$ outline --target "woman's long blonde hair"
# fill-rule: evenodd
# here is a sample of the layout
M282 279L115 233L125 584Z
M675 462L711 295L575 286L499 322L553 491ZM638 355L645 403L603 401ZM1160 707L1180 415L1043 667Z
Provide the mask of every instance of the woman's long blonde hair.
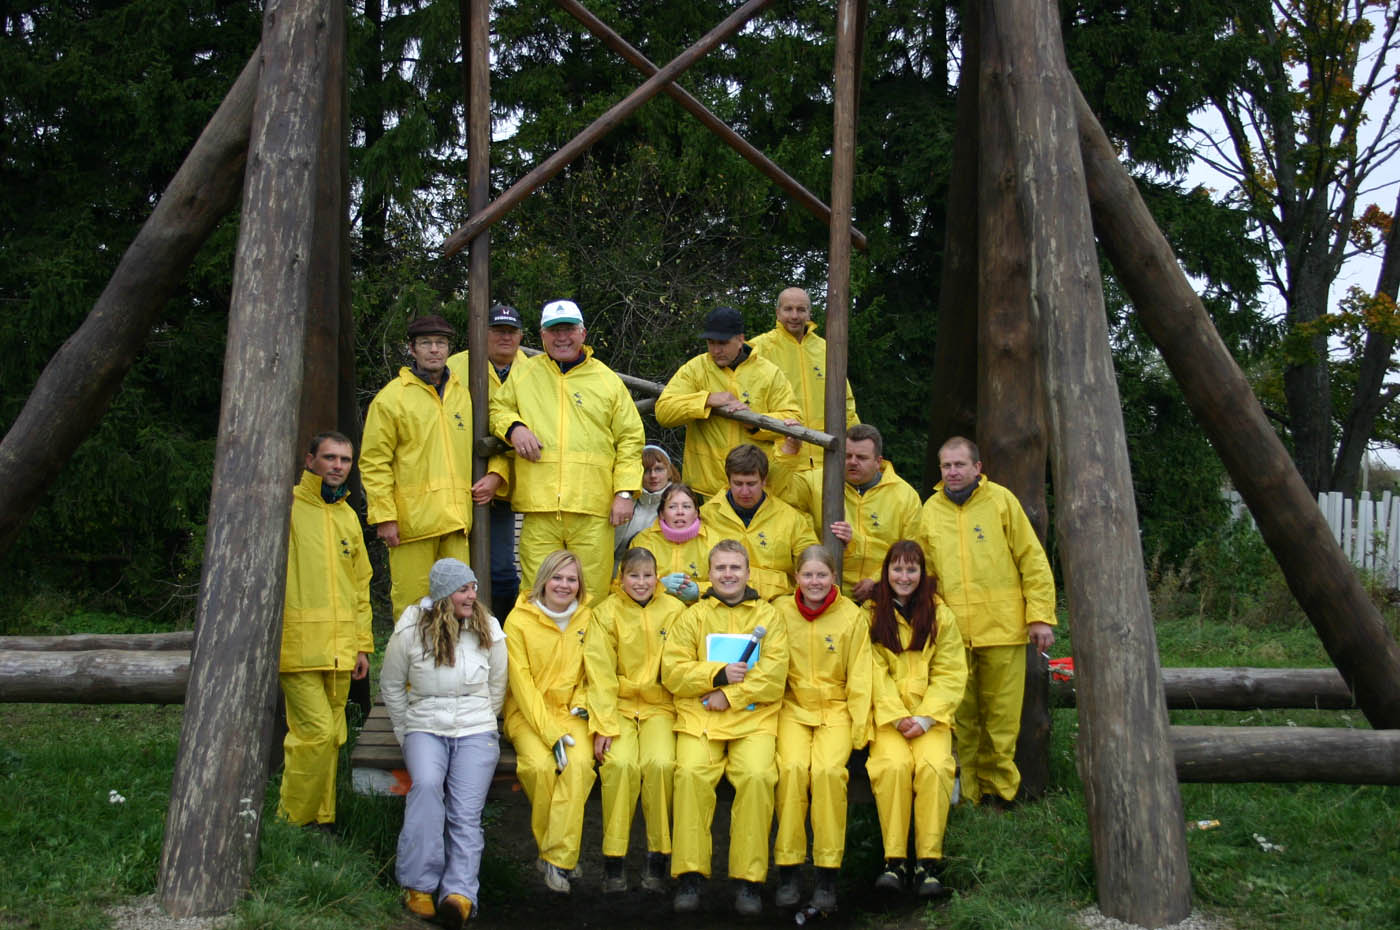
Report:
M464 621L457 621L450 595L432 603L430 607L420 612L417 628L425 654L433 657L435 667L455 665L455 658L460 632L464 628L476 634L482 649L490 644L490 627L489 616L480 598L475 602L470 616Z

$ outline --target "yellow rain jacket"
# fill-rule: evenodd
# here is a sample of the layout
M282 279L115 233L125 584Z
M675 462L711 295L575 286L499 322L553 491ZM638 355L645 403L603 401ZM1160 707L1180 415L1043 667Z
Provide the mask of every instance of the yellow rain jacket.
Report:
M358 652L373 653L369 588L372 572L357 514L344 500L329 505L321 498L322 478L305 471L293 492L279 671L283 673L322 670L353 671Z
M657 559L657 575L660 577L677 572L682 572L690 576L703 590L708 581L708 561L709 553L715 542L702 519L700 532L691 540L681 543L672 543L663 536L657 521L632 539L629 548L647 548Z
M710 393L729 392L743 401L754 411L780 420L801 418L799 407L785 376L776 366L750 351L735 367L719 368L708 353L703 353L686 362L671 379L656 402L654 413L657 422L664 427L687 426L683 460L683 479L702 495L711 496L728 486L723 461L730 450L744 443L755 444L771 456L773 441L783 437L765 430L754 430L731 419L715 415L705 403Z
M513 456L507 455L491 456L488 462L488 473L501 474L506 479L497 490L494 497L500 500L509 500L514 477ZM456 374L463 385L468 385L469 350L448 356L447 363L449 370ZM488 361L488 399L494 398L502 383L495 366ZM515 371L515 366L528 358L521 348L517 348L511 371Z
M799 612L795 595L778 599L774 605L780 620L786 628L789 648L789 667L782 709L783 717L805 726L850 726L853 749L863 747L870 738L869 720L872 701L873 671L868 622L863 611L848 598L839 594L834 602L814 620L809 621Z
M602 736L617 737L621 731L620 719L643 720L658 716L675 717L672 696L660 683L661 654L669 632L686 608L679 600L666 596L659 585L651 600L643 607L624 592L616 590L595 608L585 639L585 661L591 729Z
M817 430L826 431L824 425L826 378L826 341L816 334L817 324L809 320L806 325L806 334L800 342L780 324L749 341L756 354L770 361L780 369L789 381L802 413L803 424ZM849 381L846 385L846 428L860 423Z
M955 711L963 696L967 675L966 657L955 615L940 599L936 598L936 635L928 639L920 651L907 650L913 636L912 626L902 614L895 612L900 643L906 649L896 654L879 643L872 643L874 675L874 722L876 726L892 725L904 717L921 716L930 718L938 724L953 725ZM866 604L867 636L874 617L874 604L872 600Z
M812 530L810 518L800 513L771 493L767 493L747 528L735 512L724 492L709 500L701 509L701 519L713 542L732 537L744 544L750 556L750 583L766 601L794 591L794 574L798 558L804 549L819 542Z
M459 530L469 533L472 519L471 480L472 419L470 398L464 383L453 373L448 375L441 398L434 388L405 368L375 396L366 415L360 464L361 475L368 502L368 524L373 525L396 520L401 543L430 538Z
M881 459L881 477L876 485L862 494L848 482L843 483L845 520L852 526L852 540L844 547L842 581L843 588L849 589L862 579L878 579L886 553L896 540L916 538L919 525L921 502L917 492L897 474L889 461ZM823 469L819 464L815 470L800 470L807 457L801 453L792 457L779 451L774 457L768 487L797 510L811 517L814 531L820 536L822 531L821 516Z
M1031 524L1013 493L982 475L979 484L965 504L958 506L946 497L941 481L922 509L918 539L925 551L928 570L938 578L940 594L954 613L965 645L969 648L1027 643L1029 622L1056 624L1054 579L1045 553Z
M509 688L504 708L505 725L508 733L527 726L547 746L552 746L566 731L573 707L587 707L584 659L584 642L593 612L586 603L580 604L563 631L528 598L528 593L522 593L511 612L505 629L507 647Z
M491 400L491 432L503 440L512 424L522 422L539 438L542 455L537 463L515 456L515 477L511 495L512 509L518 512L561 512L610 517L614 495L620 491L637 492L642 486L644 431L635 403L616 373L595 358L591 347L584 347L587 358L562 374L559 365L546 354L515 363L505 383Z
M785 685L789 659L787 633L774 608L750 589L744 600L732 607L708 593L684 612L668 634L661 665L662 683L674 695L677 715L676 732L714 740L732 740L760 732L776 737L778 714ZM707 659L707 636L714 633L749 634L759 625L767 628L758 648L759 659L741 683L720 687L731 707L724 711L708 711L701 703L702 696L715 689L714 679L726 663Z

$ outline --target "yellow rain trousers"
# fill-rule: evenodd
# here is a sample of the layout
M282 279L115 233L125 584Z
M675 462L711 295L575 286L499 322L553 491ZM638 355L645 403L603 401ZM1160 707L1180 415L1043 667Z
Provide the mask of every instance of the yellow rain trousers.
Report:
M285 763L278 814L295 824L335 821L335 783L339 748L346 740L344 709L351 673L359 652L373 652L369 588L372 572L358 516L344 500L328 505L321 496L321 477L305 471L293 491L279 676L284 694L289 731L284 741Z
M848 592L862 579L878 580L886 553L896 540L916 537L920 524L921 502L917 492L897 474L889 460L881 460L881 477L877 484L862 494L849 483L843 483L845 520L852 526L852 540L844 546L842 558L842 587ZM774 456L768 483L769 489L801 513L808 515L818 536L822 533L821 519L823 470L819 460L816 469L802 470L805 453L791 456L778 451Z
M806 859L809 793L813 863L820 868L840 868L844 852L847 808L848 759L853 748L863 747L869 739L873 671L868 623L862 610L842 594L817 618L809 622L798 610L795 596L780 598L774 605L789 637L789 670L779 721L777 746L779 777L777 789L778 827L773 859L778 866L801 864Z
M799 405L802 423L814 429L825 432L826 341L816 334L817 323L809 321L806 325L806 334L800 342L780 324L749 341L755 353L776 365L788 379ZM802 455L803 463L799 466L803 471L821 466L822 451L807 445ZM846 386L846 428L858 424L859 420L851 388L848 380Z
M569 549L579 557L587 592L591 598L599 598L608 592L613 563L614 531L608 519L588 514L555 511L525 513L521 522L518 551L522 575L522 590L532 587L541 564L548 555L559 549Z
M1020 774L1014 760L1025 686L1026 648L1022 646L989 646L967 650L968 684L955 715L958 756L961 766L962 797L969 803L976 804L984 794L994 794L1005 800L1013 800L1019 790Z
M766 601L795 591L794 576L797 559L805 548L818 543L809 518L768 492L747 527L731 506L725 493L721 493L701 507L701 520L713 542L728 538L744 543L750 558L750 583Z
M753 411L779 419L801 419L798 403L784 374L775 365L753 353L733 367L720 368L706 352L687 361L670 380L656 402L654 414L659 424L665 427L686 426L686 436L683 457L683 477L685 482L704 496L715 495L728 486L723 461L733 448L745 443L755 444L771 457L773 442L783 437L765 430L755 430L728 418L713 415L706 403L709 393L729 392L747 404Z
M940 594L954 612L968 655L967 691L957 712L956 728L964 798L973 804L986 792L1013 799L1021 781L1013 760L1024 690L1025 647L1030 622L1055 624L1053 576L1042 547L1018 500L1010 491L984 477L962 507L947 499L941 482L922 509L919 540L924 547L929 569L939 578Z
M909 650L913 628L897 613L900 643L907 648L897 654L876 643L873 647L875 686L875 725L867 766L882 831L885 858L907 858L911 810L915 828L915 858L940 858L956 766L952 753L952 719L966 682L967 668L959 631L953 612L940 602L936 612L937 634L918 651ZM908 715L932 718L933 728L913 739L906 739L894 725Z
M630 393L611 369L593 357L593 350L585 345L586 359L565 372L546 354L515 363L508 378L491 399L491 433L504 440L513 423L522 423L538 437L542 453L537 463L515 456L511 498L512 510L524 514L519 551L524 589L530 587L543 556L558 548L570 548L580 556L589 591L601 599L612 571L614 539L609 517L616 492L638 492L642 486L641 454L645 439L643 427Z
M684 613L668 634L662 661L662 683L674 694L677 713L672 872L676 876L690 871L710 875L715 788L722 774L735 789L730 828L729 877L762 883L766 879L777 770L775 762L777 719L789 661L787 635L772 606L751 591L742 602L732 607L707 594ZM709 711L701 702L704 695L715 689L714 680L725 663L707 660L707 637L714 633L749 634L760 624L768 630L760 645L758 660L741 683L721 687L730 706L725 711Z
M685 609L679 600L664 595L659 587L645 607L617 589L595 609L585 640L585 661L591 727L596 734L614 739L600 768L603 814L603 855L625 857L639 795L646 825L649 852L671 853L671 798L675 757L674 708L671 694L660 683L661 656L667 634Z
M506 734L517 753L517 778L531 803L531 827L541 858L565 870L575 867L579 855L585 802L595 778L589 723L569 712L576 707L587 707L583 660L585 636L593 613L585 603L578 607L563 631L522 593L505 628L508 655L509 689L504 709ZM576 743L567 749L568 765L556 775L553 745L567 733Z

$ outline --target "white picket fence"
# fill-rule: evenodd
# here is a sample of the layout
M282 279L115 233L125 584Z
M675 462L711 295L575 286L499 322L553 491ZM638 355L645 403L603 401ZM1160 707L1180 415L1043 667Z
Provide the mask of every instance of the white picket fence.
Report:
M1347 498L1340 492L1321 492L1318 496L1318 504L1335 539L1350 561L1360 569L1374 573L1390 588L1400 588L1400 497L1387 490L1376 500L1367 492L1363 492L1358 499ZM1235 518L1250 519L1249 511L1236 491L1226 493Z

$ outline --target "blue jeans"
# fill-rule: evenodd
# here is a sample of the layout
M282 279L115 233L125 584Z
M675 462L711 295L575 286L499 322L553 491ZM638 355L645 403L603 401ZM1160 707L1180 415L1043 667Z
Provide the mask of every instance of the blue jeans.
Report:
M490 544L491 556L490 573L492 593L491 611L503 623L513 607L519 592L519 578L515 566L515 515L507 501L493 500L490 506Z
M404 821L397 847L397 878L401 887L435 893L439 902L448 894L461 894L476 906L479 892L478 875L485 843L481 815L499 756L499 739L495 730L464 737L450 738L416 730L405 735L402 750L412 784L406 799Z

